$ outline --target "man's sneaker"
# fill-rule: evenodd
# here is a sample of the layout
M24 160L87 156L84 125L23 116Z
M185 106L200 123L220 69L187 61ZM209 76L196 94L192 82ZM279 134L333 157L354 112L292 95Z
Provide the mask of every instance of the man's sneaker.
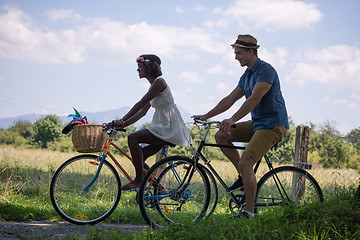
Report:
M249 212L245 210L244 210L240 212L235 216L230 219L234 219L245 218L247 219L252 218L255 216L254 214Z
M242 177L240 175L239 177L234 183L234 184L229 187L231 193L232 192L238 190L242 191L244 190L243 185Z

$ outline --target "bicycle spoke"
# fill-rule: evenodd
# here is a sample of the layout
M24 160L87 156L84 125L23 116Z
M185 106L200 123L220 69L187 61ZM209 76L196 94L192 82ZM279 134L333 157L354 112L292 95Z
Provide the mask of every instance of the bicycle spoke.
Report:
M121 192L120 189L121 183L118 175L115 169L105 160L100 173L96 179L95 177L98 170L99 163L96 156L90 155L81 155L73 158L65 162L56 172L52 180L50 190L51 200L55 209L61 217L70 222L76 224L93 224L101 221L110 215L115 209L119 201Z
M145 177L139 190L139 202L141 213L148 224L153 227L158 227L170 223L182 224L200 219L205 212L209 203L209 196L210 192L208 179L203 169L193 169L193 160L183 157L171 157L165 158L154 165L148 172ZM156 170L158 174L157 178L151 184L151 177ZM189 175L191 178L189 182Z

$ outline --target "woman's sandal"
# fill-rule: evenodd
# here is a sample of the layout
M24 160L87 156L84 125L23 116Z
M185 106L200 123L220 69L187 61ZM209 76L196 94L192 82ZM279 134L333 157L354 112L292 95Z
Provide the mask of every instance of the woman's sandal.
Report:
M131 182L129 182L129 183L121 187L121 190L134 190L139 189L140 186Z

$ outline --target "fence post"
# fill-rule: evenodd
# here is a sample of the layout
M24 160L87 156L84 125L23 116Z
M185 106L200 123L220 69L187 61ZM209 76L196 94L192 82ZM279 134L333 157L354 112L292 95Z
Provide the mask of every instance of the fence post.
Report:
M294 160L295 164L294 165L301 168L305 168L307 161L308 150L309 136L309 128L310 127L301 125L296 128L295 151Z
M294 166L301 168L306 169L307 163L308 146L309 140L309 128L310 127L301 125L296 128L295 150L294 161ZM295 199L293 198L298 197L298 198L303 196L305 191L305 186L306 185L302 184L304 180L303 177L299 176L300 175L294 173L293 176L292 188L292 192L291 196L294 201Z

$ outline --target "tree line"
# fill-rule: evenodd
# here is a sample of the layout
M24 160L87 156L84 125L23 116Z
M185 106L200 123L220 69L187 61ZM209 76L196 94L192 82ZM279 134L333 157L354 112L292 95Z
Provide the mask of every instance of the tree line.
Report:
M356 169L360 173L360 127L352 130L343 137L337 129L334 122L328 121L318 125L310 123L310 136L308 158L310 163L315 164L319 164L326 168L348 168ZM62 130L65 126L56 115L48 115L39 119L33 123L23 120L18 120L14 122L12 126L7 129L0 129L0 144L12 145L16 147L37 148L44 148L64 152L75 151L70 138L71 132L67 134L62 134ZM285 138L280 143L276 151L270 151L269 156L286 161L292 161L295 150L295 144L296 126L290 118L290 128ZM127 132L119 132L114 142L121 147L124 151L129 151L127 144L127 134L138 129L133 125L126 128ZM209 159L225 160L226 159L219 149L215 148L208 148L203 151ZM177 147L169 149L169 155L192 155L192 148ZM197 131L191 130L195 146L198 141L199 135ZM216 130L212 130L208 139L213 141ZM144 128L148 123L138 128Z

